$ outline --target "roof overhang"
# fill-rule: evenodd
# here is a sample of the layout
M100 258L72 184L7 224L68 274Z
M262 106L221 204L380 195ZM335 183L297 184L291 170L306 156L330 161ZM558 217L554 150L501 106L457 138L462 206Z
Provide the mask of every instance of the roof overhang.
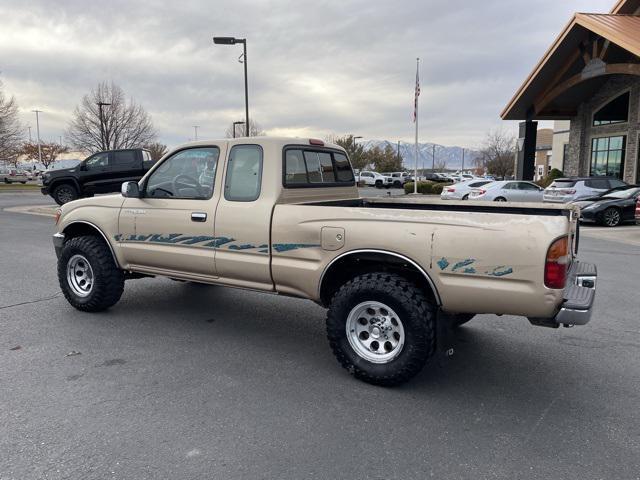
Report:
M610 74L625 74L640 75L640 16L634 15L600 14L576 13L502 112L501 117L505 120L546 119L567 119L575 115L578 104L593 95ZM633 7L634 2L627 0L614 7L620 9ZM617 47L618 55L607 58L612 45ZM625 54L625 60L621 61L620 51ZM635 1L640 6L640 0Z

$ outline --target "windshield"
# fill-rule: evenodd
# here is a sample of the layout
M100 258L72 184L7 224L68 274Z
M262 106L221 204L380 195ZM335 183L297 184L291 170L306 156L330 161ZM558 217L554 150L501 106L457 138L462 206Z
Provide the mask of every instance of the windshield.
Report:
M640 186L635 188L631 188L624 190L611 190L603 194L600 198L610 198L623 199L632 197L640 191Z

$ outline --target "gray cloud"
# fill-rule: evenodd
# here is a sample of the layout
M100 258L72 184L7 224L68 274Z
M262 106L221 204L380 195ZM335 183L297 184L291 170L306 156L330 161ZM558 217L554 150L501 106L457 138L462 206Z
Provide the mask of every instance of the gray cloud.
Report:
M251 115L270 133L315 136L352 133L369 138L412 141L413 133L411 119L416 56L421 56L421 140L472 147L478 145L487 130L504 124L498 117L501 110L575 10L608 12L614 0L541 0L533 4L524 0L334 1L218 1L190 0L179 2L124 1L92 2L73 0L61 2L4 0L0 6L0 75L8 93L16 95L26 123L35 124L31 108L42 108L42 137L57 140L81 96L102 80L113 80L150 112L162 140L171 146L189 139L197 123L202 137L221 137L229 122L243 119L242 65L237 62L241 47L212 46L213 34L248 37Z

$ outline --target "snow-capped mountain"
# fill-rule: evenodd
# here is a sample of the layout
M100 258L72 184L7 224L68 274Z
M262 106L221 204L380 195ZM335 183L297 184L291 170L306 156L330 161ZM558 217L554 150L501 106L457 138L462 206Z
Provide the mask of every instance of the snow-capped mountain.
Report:
M445 161L447 170L456 170L462 168L462 147L454 146L446 146L435 144L435 161L436 165ZM432 157L434 144L427 142L418 144L418 158L419 156L418 168L432 168L433 162ZM400 142L400 151L405 169L410 170L415 169L415 144L412 143ZM398 142L391 142L387 140L370 140L360 142L366 151L377 146L383 149L389 144L396 151L398 147ZM474 158L478 156L480 152L465 148L464 169L475 167Z

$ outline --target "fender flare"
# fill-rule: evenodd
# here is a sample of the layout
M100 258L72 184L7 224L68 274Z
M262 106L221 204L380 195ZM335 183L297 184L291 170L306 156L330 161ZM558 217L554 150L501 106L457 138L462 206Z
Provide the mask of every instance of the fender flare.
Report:
M59 177L51 179L51 183L48 186L49 191L51 192L61 183L71 183L75 187L79 194L83 194L83 189L81 188L79 183L76 178L72 177Z
M326 274L336 262L348 256L355 255L362 253L373 253L392 256L400 259L410 264L420 272L427 282L433 293L438 306L442 306L442 301L440 295L436 286L429 274L416 262L404 255L391 251L376 249L358 249L345 252L332 259L325 267L320 277L318 285L318 298L321 298L322 285Z
M90 222L82 220L76 220L66 225L62 231L64 234L71 226L81 224L87 225L91 227L100 234L100 235L106 243L108 247L114 261L116 267L121 268L112 245L111 244L108 238L102 230L96 225Z

